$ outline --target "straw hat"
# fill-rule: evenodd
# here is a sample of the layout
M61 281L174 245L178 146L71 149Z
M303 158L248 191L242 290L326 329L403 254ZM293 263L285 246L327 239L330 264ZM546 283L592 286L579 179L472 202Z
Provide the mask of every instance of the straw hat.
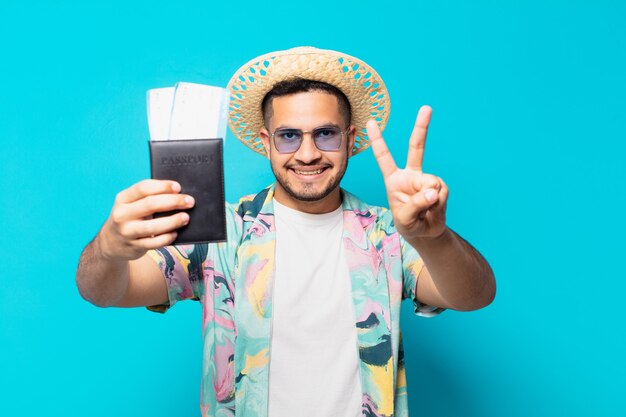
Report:
M367 149L370 144L365 127L367 120L374 119L383 131L389 117L390 103L386 87L382 79L373 68L361 60L340 52L309 47L299 47L282 51L272 52L253 59L241 67L233 76L227 85L232 94L229 113L229 126L234 135L247 146L259 154L266 154L258 133L263 126L261 103L264 97L273 87L278 82L298 77L328 83L338 88L348 97L352 110L352 124L356 126L356 138L353 150L353 155Z

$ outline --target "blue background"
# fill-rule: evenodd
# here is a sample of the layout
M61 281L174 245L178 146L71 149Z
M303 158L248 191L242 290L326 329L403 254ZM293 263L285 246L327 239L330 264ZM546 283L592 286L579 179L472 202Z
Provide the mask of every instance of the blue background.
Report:
M4 0L0 4L0 189L2 272L0 291L0 416L193 416L198 415L201 350L200 304L187 301L163 316L139 309L98 309L81 299L73 281L79 254L107 217L116 192L149 176L145 90L185 81L224 86L237 67L261 53L302 45L334 49L362 58L380 72L389 89L393 109L385 137L399 165L405 161L408 138L419 105L430 104L434 110L425 156L425 171L442 177L449 185L448 224L481 251L495 270L499 290L495 302L486 309L469 313L449 311L434 319L413 318L410 304L402 306L410 408L412 416L626 416L625 344L622 303L626 277L624 272L626 116L626 5L617 1L452 1L430 2L316 1L311 3L178 1L36 2ZM267 162L228 135L225 153L227 198L232 201L273 181ZM382 178L370 151L352 159L343 186L372 203L386 205Z

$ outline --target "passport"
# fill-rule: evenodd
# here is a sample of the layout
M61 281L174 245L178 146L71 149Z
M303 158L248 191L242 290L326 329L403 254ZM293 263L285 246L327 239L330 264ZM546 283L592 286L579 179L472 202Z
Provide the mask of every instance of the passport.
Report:
M177 181L181 186L181 193L191 195L195 200L195 205L190 209L185 210L189 215L190 219L187 225L177 230L178 235L173 244L189 244L226 241L226 227L223 158L223 141L220 137L212 139L201 139L153 140L149 141L151 174L151 178ZM167 216L180 211L155 213L154 217Z

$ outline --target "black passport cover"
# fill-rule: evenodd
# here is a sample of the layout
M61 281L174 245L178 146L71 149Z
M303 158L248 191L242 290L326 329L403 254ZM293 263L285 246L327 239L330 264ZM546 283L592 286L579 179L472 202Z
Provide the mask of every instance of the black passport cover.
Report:
M194 197L195 203L193 208L186 210L191 218L187 225L179 229L177 237L173 244L184 244L226 241L226 230L222 138L210 139L149 141L151 165L151 178L156 179L174 180L181 184L181 193L188 194ZM174 211L159 213L155 213L155 217L171 215Z

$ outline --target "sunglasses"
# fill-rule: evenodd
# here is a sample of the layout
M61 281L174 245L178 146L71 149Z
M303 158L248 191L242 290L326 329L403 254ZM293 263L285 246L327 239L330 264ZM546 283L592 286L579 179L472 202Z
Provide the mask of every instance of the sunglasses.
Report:
M341 131L340 127L332 126L322 126L309 131L303 131L299 129L289 128L279 128L269 135L273 140L276 148L279 153L294 153L299 149L303 141L304 134L310 133L318 150L323 151L339 151L343 140L343 136L349 132L349 128L345 131Z

